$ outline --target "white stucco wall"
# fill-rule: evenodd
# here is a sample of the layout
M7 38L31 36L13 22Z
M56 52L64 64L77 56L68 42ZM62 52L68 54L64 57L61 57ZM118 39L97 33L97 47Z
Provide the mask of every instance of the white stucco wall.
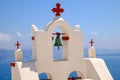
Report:
M30 61L32 62L27 62L29 61L25 62L15 62L15 67L12 67L12 80L39 80L38 75L38 74L35 69L35 65L34 62Z
M88 59L84 59L87 66L87 76L85 77L95 80L113 80L113 79L105 63L103 59L95 58L86 58Z
M82 60L83 56L83 36L82 31L78 30L71 29L70 25L60 17L55 18L52 22L51 22L47 25L44 31L35 31L37 32L33 31L34 32L36 33L33 33L35 38L35 41L32 42L36 42L33 47L34 50L32 51L36 51L36 63L35 61L37 70L38 74L39 73L45 72L50 74L51 75L52 75L53 80L63 80L67 79L69 74L73 71L76 70L82 72L83 74L85 73L85 69L80 64L84 63L79 60ZM52 33L55 27L58 27L56 26L60 26L65 34L67 35L65 36L69 36L68 46L66 46L67 48L65 50L66 53L62 54L64 55L66 59L63 61L54 61L53 56L53 51L52 47L53 49L52 41L51 36L52 38ZM48 67L49 65L49 69ZM37 48L34 48L35 47Z
M12 67L12 80L39 80L38 75L40 73L46 72L51 80L67 80L70 73L74 71L76 71L77 72L79 77L82 77L82 80L113 80L113 79L105 64L105 62L101 59L93 58L92 60L91 58L85 59L83 57L83 53L84 48L83 43L83 33L80 29L79 25L76 25L73 30L70 25L62 18L60 17L56 17L56 18L47 24L45 30L38 30L36 26L34 25L32 25L32 37L34 37L34 39L32 41L33 46L32 53L33 57L33 61L29 62L15 62L15 67ZM53 52L52 35L53 30L58 26L59 26L62 28L63 33L65 33L65 36L69 36L69 40L68 41L64 41L62 42L68 44L65 46L63 46L63 60L55 61L53 57Z

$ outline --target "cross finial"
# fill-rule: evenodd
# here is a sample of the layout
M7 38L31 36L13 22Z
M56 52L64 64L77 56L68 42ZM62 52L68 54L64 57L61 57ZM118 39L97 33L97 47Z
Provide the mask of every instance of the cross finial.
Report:
M93 39L91 39L89 43L90 43L91 47L92 47L94 43Z
M18 48L16 49L19 49L20 44L18 40L17 43L14 45Z
M60 13L64 12L64 9L62 8L60 8L60 3L57 3L56 6L56 8L53 8L52 11L57 14L54 15L58 16L62 15Z

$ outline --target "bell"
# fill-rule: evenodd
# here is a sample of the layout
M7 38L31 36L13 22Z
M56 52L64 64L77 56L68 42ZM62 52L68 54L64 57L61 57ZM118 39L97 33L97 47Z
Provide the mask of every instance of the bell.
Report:
M61 39L58 37L56 37L54 46L57 46L58 48L59 51L59 46L62 46Z
M53 35L56 35L55 44L53 45L58 47L58 51L59 50L59 46L62 46L60 35L64 35L66 33L62 33L56 32L58 33L53 33Z

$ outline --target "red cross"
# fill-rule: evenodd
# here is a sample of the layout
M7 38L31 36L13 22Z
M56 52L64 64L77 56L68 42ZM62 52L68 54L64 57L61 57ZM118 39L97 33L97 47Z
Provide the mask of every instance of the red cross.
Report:
M91 46L93 46L94 42L92 38L89 43L90 43Z
M15 44L17 48L18 50L20 45L19 42L19 41L18 40L16 44Z
M35 40L35 38L36 37L32 36L32 40Z
M14 63L10 63L11 67L15 67L15 63L13 62Z
M56 6L57 7L52 9L52 10L55 14L56 12L56 16L60 16L60 13L64 12L64 9L62 8L60 8L60 3L57 3Z

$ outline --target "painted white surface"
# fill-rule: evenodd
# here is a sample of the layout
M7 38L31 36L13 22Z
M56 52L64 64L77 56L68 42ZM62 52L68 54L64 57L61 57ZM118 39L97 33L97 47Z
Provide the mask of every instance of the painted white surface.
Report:
M17 49L14 53L15 59L15 61L22 61L22 50L21 49Z
M12 80L39 80L38 75L37 71L36 73L34 62L16 62L15 65L16 66L12 68Z
M85 73L84 69L83 68L85 67L81 67L80 62L81 64L83 63L79 60L82 60L83 54L83 40L82 31L78 30L74 30L74 29L72 30L69 24L65 21L64 20L64 19L60 17L56 17L53 21L49 22L49 25L48 23L45 29L45 31L40 31L33 33L36 41L33 42L36 42L33 47L35 50L33 51L36 51L36 58L35 56L36 61L35 64L36 62L37 72L40 73L45 72L50 74L51 75L53 80L65 80L67 79L69 74L73 71L76 70L74 71L84 72L81 74ZM69 36L69 41L63 41L64 46L63 47L63 60L59 61L54 61L53 56L53 51L52 38L51 40L52 36L52 33L55 27L56 28L58 26L60 26L65 34L64 36ZM48 67L49 65L49 69ZM73 46L74 45L76 46ZM35 47L37 48L34 48Z
M73 30L71 27L63 18L59 17L55 17L55 19L51 21L46 25L45 30L38 30L36 26L34 25L32 25L32 36L36 39L32 41L33 45L32 53L33 57L33 61L31 62L16 62L17 66L16 64L15 68L12 68L12 80L18 80L18 78L20 78L19 80L38 80L38 74L45 72L47 73L48 77L52 80L67 80L70 73L74 71L78 72L78 76L82 77L82 80L113 80L111 75L108 70L103 60L99 59L84 59L83 56L83 47L84 49L83 42L83 33L80 29L80 26L78 25L75 26ZM67 41L63 41L64 46L63 47L63 59L58 61L54 60L53 55L53 50L52 37L52 33L55 28L58 27L58 26L62 28L62 32L66 34L63 36L69 36L69 40ZM90 48L89 57L94 57L96 56L90 53L94 53L95 55L95 50L92 48ZM101 67L103 68L100 68ZM16 74L17 73L19 74ZM103 75L104 74L106 75Z
M88 57L91 58L95 58L96 56L96 52L94 46L93 46L89 48L88 53Z
M90 78L94 80L113 80L112 76L111 75L103 59L95 58L87 58L89 59L85 59L87 66L87 78Z

